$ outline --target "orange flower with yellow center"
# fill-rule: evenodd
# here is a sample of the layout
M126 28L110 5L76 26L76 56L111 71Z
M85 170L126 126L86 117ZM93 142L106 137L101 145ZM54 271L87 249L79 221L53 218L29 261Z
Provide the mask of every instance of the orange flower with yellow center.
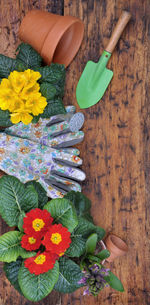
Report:
M60 224L55 224L51 226L45 235L43 241L42 239L42 243L45 247L47 251L52 251L50 252L55 253L58 255L65 252L69 246L71 242L70 233L66 227L64 227Z
M51 214L46 210L42 210L38 208L36 208L27 213L23 220L23 226L24 232L28 235L35 237L33 238L38 238L38 239L44 236L44 235L48 230L52 223L53 219L51 216Z
M41 244L41 238L36 238L31 235L28 235L26 234L22 236L21 245L23 248L29 251L35 250L39 249L39 248Z
M58 257L57 255L50 252L46 252L46 251L42 253L38 252L36 256L28 258L24 262L25 267L29 269L30 273L35 273L33 274L38 275L46 272L54 267L55 262Z

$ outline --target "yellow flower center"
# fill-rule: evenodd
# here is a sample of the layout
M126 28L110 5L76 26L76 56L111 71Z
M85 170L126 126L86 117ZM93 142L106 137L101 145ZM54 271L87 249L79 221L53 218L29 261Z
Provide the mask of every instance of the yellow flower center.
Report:
M53 243L58 245L62 240L61 234L57 233L54 233L51 235L51 239L52 243Z
M30 244L35 244L36 243L36 239L33 237L29 237L28 240Z
M32 222L32 227L33 227L35 231L41 231L41 230L44 226L45 224L43 220L38 218L36 219Z
M46 260L46 256L42 254L39 255L39 257L38 255L34 261L37 265L38 264L42 265Z
M64 255L64 252L63 252L59 254L60 257Z

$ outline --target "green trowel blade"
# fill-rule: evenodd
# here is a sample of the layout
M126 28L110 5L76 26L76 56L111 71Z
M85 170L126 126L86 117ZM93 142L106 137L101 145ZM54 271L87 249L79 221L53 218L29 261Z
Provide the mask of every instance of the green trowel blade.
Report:
M103 96L113 76L113 72L110 70L106 68L107 63L111 55L111 54L105 51L104 51L98 63L95 63L91 61L89 61L86 65L78 83L76 90L76 95L77 101L81 109L82 108L88 108L96 104Z

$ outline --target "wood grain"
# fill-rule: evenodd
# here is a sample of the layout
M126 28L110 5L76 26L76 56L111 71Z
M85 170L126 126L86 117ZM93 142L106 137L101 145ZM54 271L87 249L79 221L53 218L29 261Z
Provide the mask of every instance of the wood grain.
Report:
M114 76L101 102L90 108L83 111L86 118L84 129L85 133L85 140L79 146L83 160L83 168L86 172L87 178L83 185L83 191L92 201L92 214L96 224L105 228L107 232L115 233L128 242L129 254L116 260L110 266L113 272L123 281L125 293L119 293L109 288L105 289L97 298L82 296L82 289L70 295L61 295L54 293L42 301L35 304L42 305L46 304L75 305L96 305L100 304L111 305L150 305L150 299L150 223L149 219L150 209L150 140L149 136L150 124L150 105L148 101L149 85L149 71L150 57L148 51L149 43L148 18L150 14L150 5L149 0L131 0L127 1L119 0L75 0L53 1L43 0L35 1L27 0L17 1L1 0L0 5L1 14L0 19L1 38L0 53L11 56L19 42L17 34L21 18L31 8L40 8L61 14L72 15L80 18L84 21L85 27L84 40L77 56L67 70L67 77L64 101L66 105L71 103L77 106L75 95L75 89L79 78L86 62L90 59L96 62L107 44L116 23L123 9L128 9L132 15L132 20L125 30L107 66L114 71ZM10 304L17 305L28 305L33 303L22 298L10 285L1 270L0 305ZM7 226L1 220L1 234L7 231Z

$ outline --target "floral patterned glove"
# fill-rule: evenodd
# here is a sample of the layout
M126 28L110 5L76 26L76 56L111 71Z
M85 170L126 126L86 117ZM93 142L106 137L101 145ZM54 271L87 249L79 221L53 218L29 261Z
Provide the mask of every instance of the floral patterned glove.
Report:
M79 181L83 181L85 178L85 173L75 167L82 165L82 160L78 157L79 151L75 149L70 149L57 150L41 144L25 139L14 136L11 136L1 131L0 136L0 151L1 155L0 164L0 169L4 171L9 174L12 174L17 177L23 182L34 179L39 181L47 191L48 195L52 198L60 197L68 191L72 190L76 190L81 191L80 185L73 180ZM73 155L72 152L77 153Z

